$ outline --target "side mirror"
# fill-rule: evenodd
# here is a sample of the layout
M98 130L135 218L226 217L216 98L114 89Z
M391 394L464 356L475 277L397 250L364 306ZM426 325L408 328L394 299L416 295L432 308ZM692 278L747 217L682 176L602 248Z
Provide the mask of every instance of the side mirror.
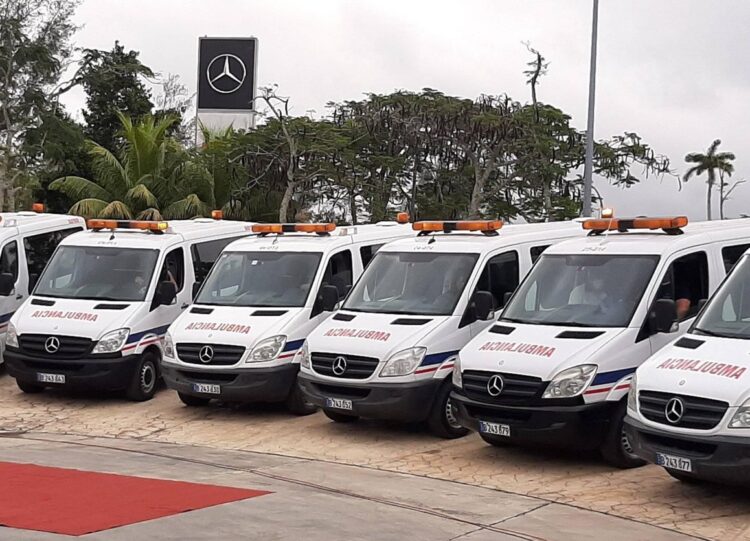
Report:
M163 281L158 283L154 298L154 305L168 305L175 301L177 292L175 284L170 281Z
M507 306L513 294L513 292L511 291L507 291L503 296L503 307Z
M708 299L704 299L706 298L699 300L697 305L698 311L699 313L707 303Z
M472 304L477 320L489 320L493 313L493 295L487 291L476 291L472 297Z
M319 306L322 311L334 311L339 301L338 289L334 286L330 285L325 285L321 287L318 298Z
M15 288L15 281L13 275L10 273L0 273L0 296L9 296Z
M649 315L651 323L652 329L661 333L671 333L678 331L677 320L677 310L675 301L670 299L660 299L655 302Z
M195 281L192 287L192 298L194 301L203 283L199 281Z
M29 292L33 291L34 288L39 278L39 274L35 273L31 273L30 275L29 273L29 284L28 288Z

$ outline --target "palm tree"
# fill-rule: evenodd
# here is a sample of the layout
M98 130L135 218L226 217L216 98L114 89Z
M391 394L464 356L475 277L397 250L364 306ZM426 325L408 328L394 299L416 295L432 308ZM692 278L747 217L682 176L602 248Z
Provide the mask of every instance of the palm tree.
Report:
M712 215L711 200L712 193L717 177L717 173L724 175L731 176L734 171L734 167L731 162L735 159L735 155L730 152L716 152L721 142L718 138L710 146L705 154L699 153L691 153L686 155L685 162L695 164L684 175L683 179L686 183L693 175L698 176L706 173L708 177L707 204L707 219L711 221Z
M169 117L157 120L149 115L135 125L128 116L118 114L122 127L123 146L118 158L111 151L92 141L87 142L92 159L94 178L90 179L74 176L61 177L50 184L50 188L62 192L75 201L69 212L80 216L125 219L137 218L158 220L164 217L183 218L205 215L214 207L215 201L211 176L202 166L193 162L187 152L178 141L166 135L176 119Z

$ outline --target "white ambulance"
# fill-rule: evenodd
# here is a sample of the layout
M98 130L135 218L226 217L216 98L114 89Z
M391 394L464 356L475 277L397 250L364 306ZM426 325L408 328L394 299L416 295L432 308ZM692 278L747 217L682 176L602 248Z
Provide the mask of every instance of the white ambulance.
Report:
M234 242L226 248L189 309L171 325L166 336L162 370L167 386L177 391L181 400L188 406L204 405L214 398L226 401L249 402L286 402L290 411L301 415L314 412L316 408L304 400L296 383L299 366L293 359L309 332L324 320L346 294L378 249L387 242L410 234L409 225L395 222L381 222L376 224L336 227L334 223L272 224L256 224L252 229L259 236Z
M0 353L5 347L5 335L10 318L28 296L44 267L60 241L69 235L85 229L85 222L83 218L65 215L45 214L43 204L34 204L34 211L26 211L6 213L0 213ZM0 356L0 364L4 360Z
M645 362L637 371L631 383L625 429L635 453L646 460L664 466L672 476L685 481L704 480L747 485L750 480L750 347L750 256L744 255L684 336L675 341ZM750 246L747 242L736 250Z
M507 226L500 231L501 221L437 222L413 223L418 235L391 243L380 251L338 311L311 333L300 355L301 370L300 383L309 400L321 407L331 420L345 422L364 417L413 422L427 421L432 433L446 438L463 436L467 431L456 422L449 402L450 378L455 357L461 347L492 322L494 315L543 251L554 242L582 234L579 224L569 222Z
M103 390L125 390L131 400L147 400L153 396L159 377L160 341L170 323L190 304L193 282L200 281L224 246L234 239L250 234L249 223L206 219L166 222L97 220L88 220L90 230L69 236L62 241L42 273L31 296L11 318L7 333L6 360L8 373L15 378L20 389L28 393L41 392L45 387L88 388Z
M462 348L454 375L455 390L452 397L460 423L478 432L486 442L497 445L512 443L552 445L600 449L605 460L619 467L633 467L643 464L623 431L627 394L632 374L643 361L670 342L676 333L684 333L709 295L713 292L750 241L750 220L733 220L688 224L686 218L590 219L582 224L591 233L585 238L563 242L548 249L517 290L496 324Z

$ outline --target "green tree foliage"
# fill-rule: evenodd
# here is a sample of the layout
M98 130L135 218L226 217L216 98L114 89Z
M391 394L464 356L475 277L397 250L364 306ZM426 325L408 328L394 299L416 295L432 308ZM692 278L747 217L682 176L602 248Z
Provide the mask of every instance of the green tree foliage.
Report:
M686 182L694 176L707 175L707 194L706 199L707 211L707 219L712 220L712 192L716 184L717 177L721 175L721 182L720 186L721 194L721 210L723 219L723 204L725 200L725 195L724 190L725 186L724 176L730 177L734 171L734 167L732 163L736 156L730 152L718 152L718 148L721 142L718 138L709 147L706 153L690 153L685 156L686 163L695 164L684 175L683 180Z

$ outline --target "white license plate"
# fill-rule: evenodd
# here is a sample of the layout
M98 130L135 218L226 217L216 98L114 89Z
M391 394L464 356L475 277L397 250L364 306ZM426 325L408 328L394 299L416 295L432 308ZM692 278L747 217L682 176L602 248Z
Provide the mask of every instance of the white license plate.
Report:
M506 437L510 437L510 425L483 421L479 421L479 428L481 433Z
M690 459L662 453L656 453L656 464L666 468L686 472L692 472L692 463Z
M332 398L328 397L330 398L326 398L326 407L331 408L351 411L353 408L352 400L348 399Z
M219 385L213 384L193 383L192 386L194 392L208 394L215 394L217 395L221 393L221 389Z
M41 383L64 384L66 381L66 376L63 374L38 373L37 373L37 381Z

